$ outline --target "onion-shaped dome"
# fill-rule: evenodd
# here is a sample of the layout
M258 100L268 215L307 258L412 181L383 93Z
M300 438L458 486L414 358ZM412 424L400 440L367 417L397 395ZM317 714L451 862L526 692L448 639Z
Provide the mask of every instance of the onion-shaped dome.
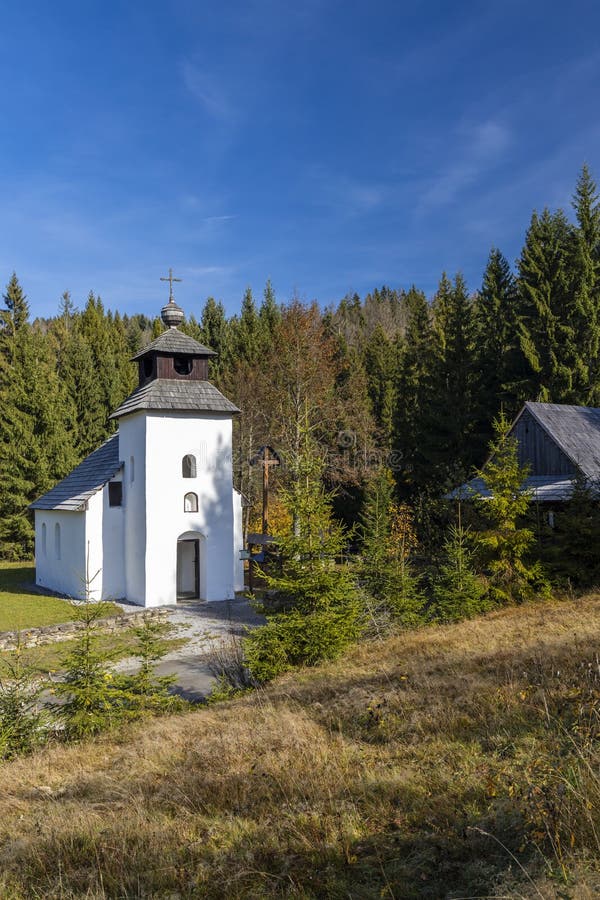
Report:
M185 316L182 308L177 305L174 300L170 300L161 310L161 318L163 322L167 327L174 328L181 324L184 320Z

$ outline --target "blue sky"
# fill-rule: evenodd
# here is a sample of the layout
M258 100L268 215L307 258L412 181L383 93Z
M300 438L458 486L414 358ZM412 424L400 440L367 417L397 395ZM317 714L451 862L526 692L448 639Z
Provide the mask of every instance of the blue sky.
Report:
M431 294L443 269L463 271L472 290L478 286L490 245L498 245L514 263L533 207L568 205L579 169L586 160L600 181L600 5L594 2L372 0L368 3L345 0L246 0L242 2L194 0L23 1L2 6L0 182L0 284L16 269L29 297L33 315L52 315L65 288L81 306L90 288L100 293L109 308L155 314L167 295L159 279L171 265L184 280L176 295L186 311L198 314L208 294L223 300L229 313L237 310L246 284L259 296L269 276L281 301L294 294L326 305L355 290L362 294L383 283L406 288L413 282Z

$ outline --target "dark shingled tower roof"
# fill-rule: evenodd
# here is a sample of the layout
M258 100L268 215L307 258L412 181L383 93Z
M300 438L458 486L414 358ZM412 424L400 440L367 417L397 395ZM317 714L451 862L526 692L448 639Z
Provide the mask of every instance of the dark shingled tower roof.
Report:
M98 491L114 476L121 466L119 458L119 436L115 434L80 463L72 472L45 494L30 505L30 509L49 510L61 510L76 511L84 509L88 499Z
M166 354L170 355L175 354L182 354L188 356L212 357L217 355L214 351L196 341L176 328L171 327L148 345L136 353L131 359L135 361L153 352Z

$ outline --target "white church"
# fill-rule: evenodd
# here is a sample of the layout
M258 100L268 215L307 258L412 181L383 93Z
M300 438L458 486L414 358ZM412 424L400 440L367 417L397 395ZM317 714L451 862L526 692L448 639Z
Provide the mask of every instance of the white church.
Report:
M145 607L175 604L178 600L197 599L211 601L231 599L243 586L241 495L232 486L232 417L240 411L208 381L208 363L214 352L178 330L185 316L172 297L160 313L167 330L132 358L139 366L139 385L110 417L118 421L118 431L53 488L31 505L35 512L36 583L43 588L76 598L84 596L86 575L93 580L90 588L93 599L123 599Z

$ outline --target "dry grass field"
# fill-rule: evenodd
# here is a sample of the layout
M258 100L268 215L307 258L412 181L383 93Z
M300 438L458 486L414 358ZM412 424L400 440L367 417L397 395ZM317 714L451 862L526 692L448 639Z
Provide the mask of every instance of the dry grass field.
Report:
M339 662L284 677L265 690L187 714L151 720L79 745L52 746L35 756L4 765L0 770L0 897L5 898L337 898L596 897L600 892L599 650L600 595L583 599L512 609L458 625L423 630L361 645Z

